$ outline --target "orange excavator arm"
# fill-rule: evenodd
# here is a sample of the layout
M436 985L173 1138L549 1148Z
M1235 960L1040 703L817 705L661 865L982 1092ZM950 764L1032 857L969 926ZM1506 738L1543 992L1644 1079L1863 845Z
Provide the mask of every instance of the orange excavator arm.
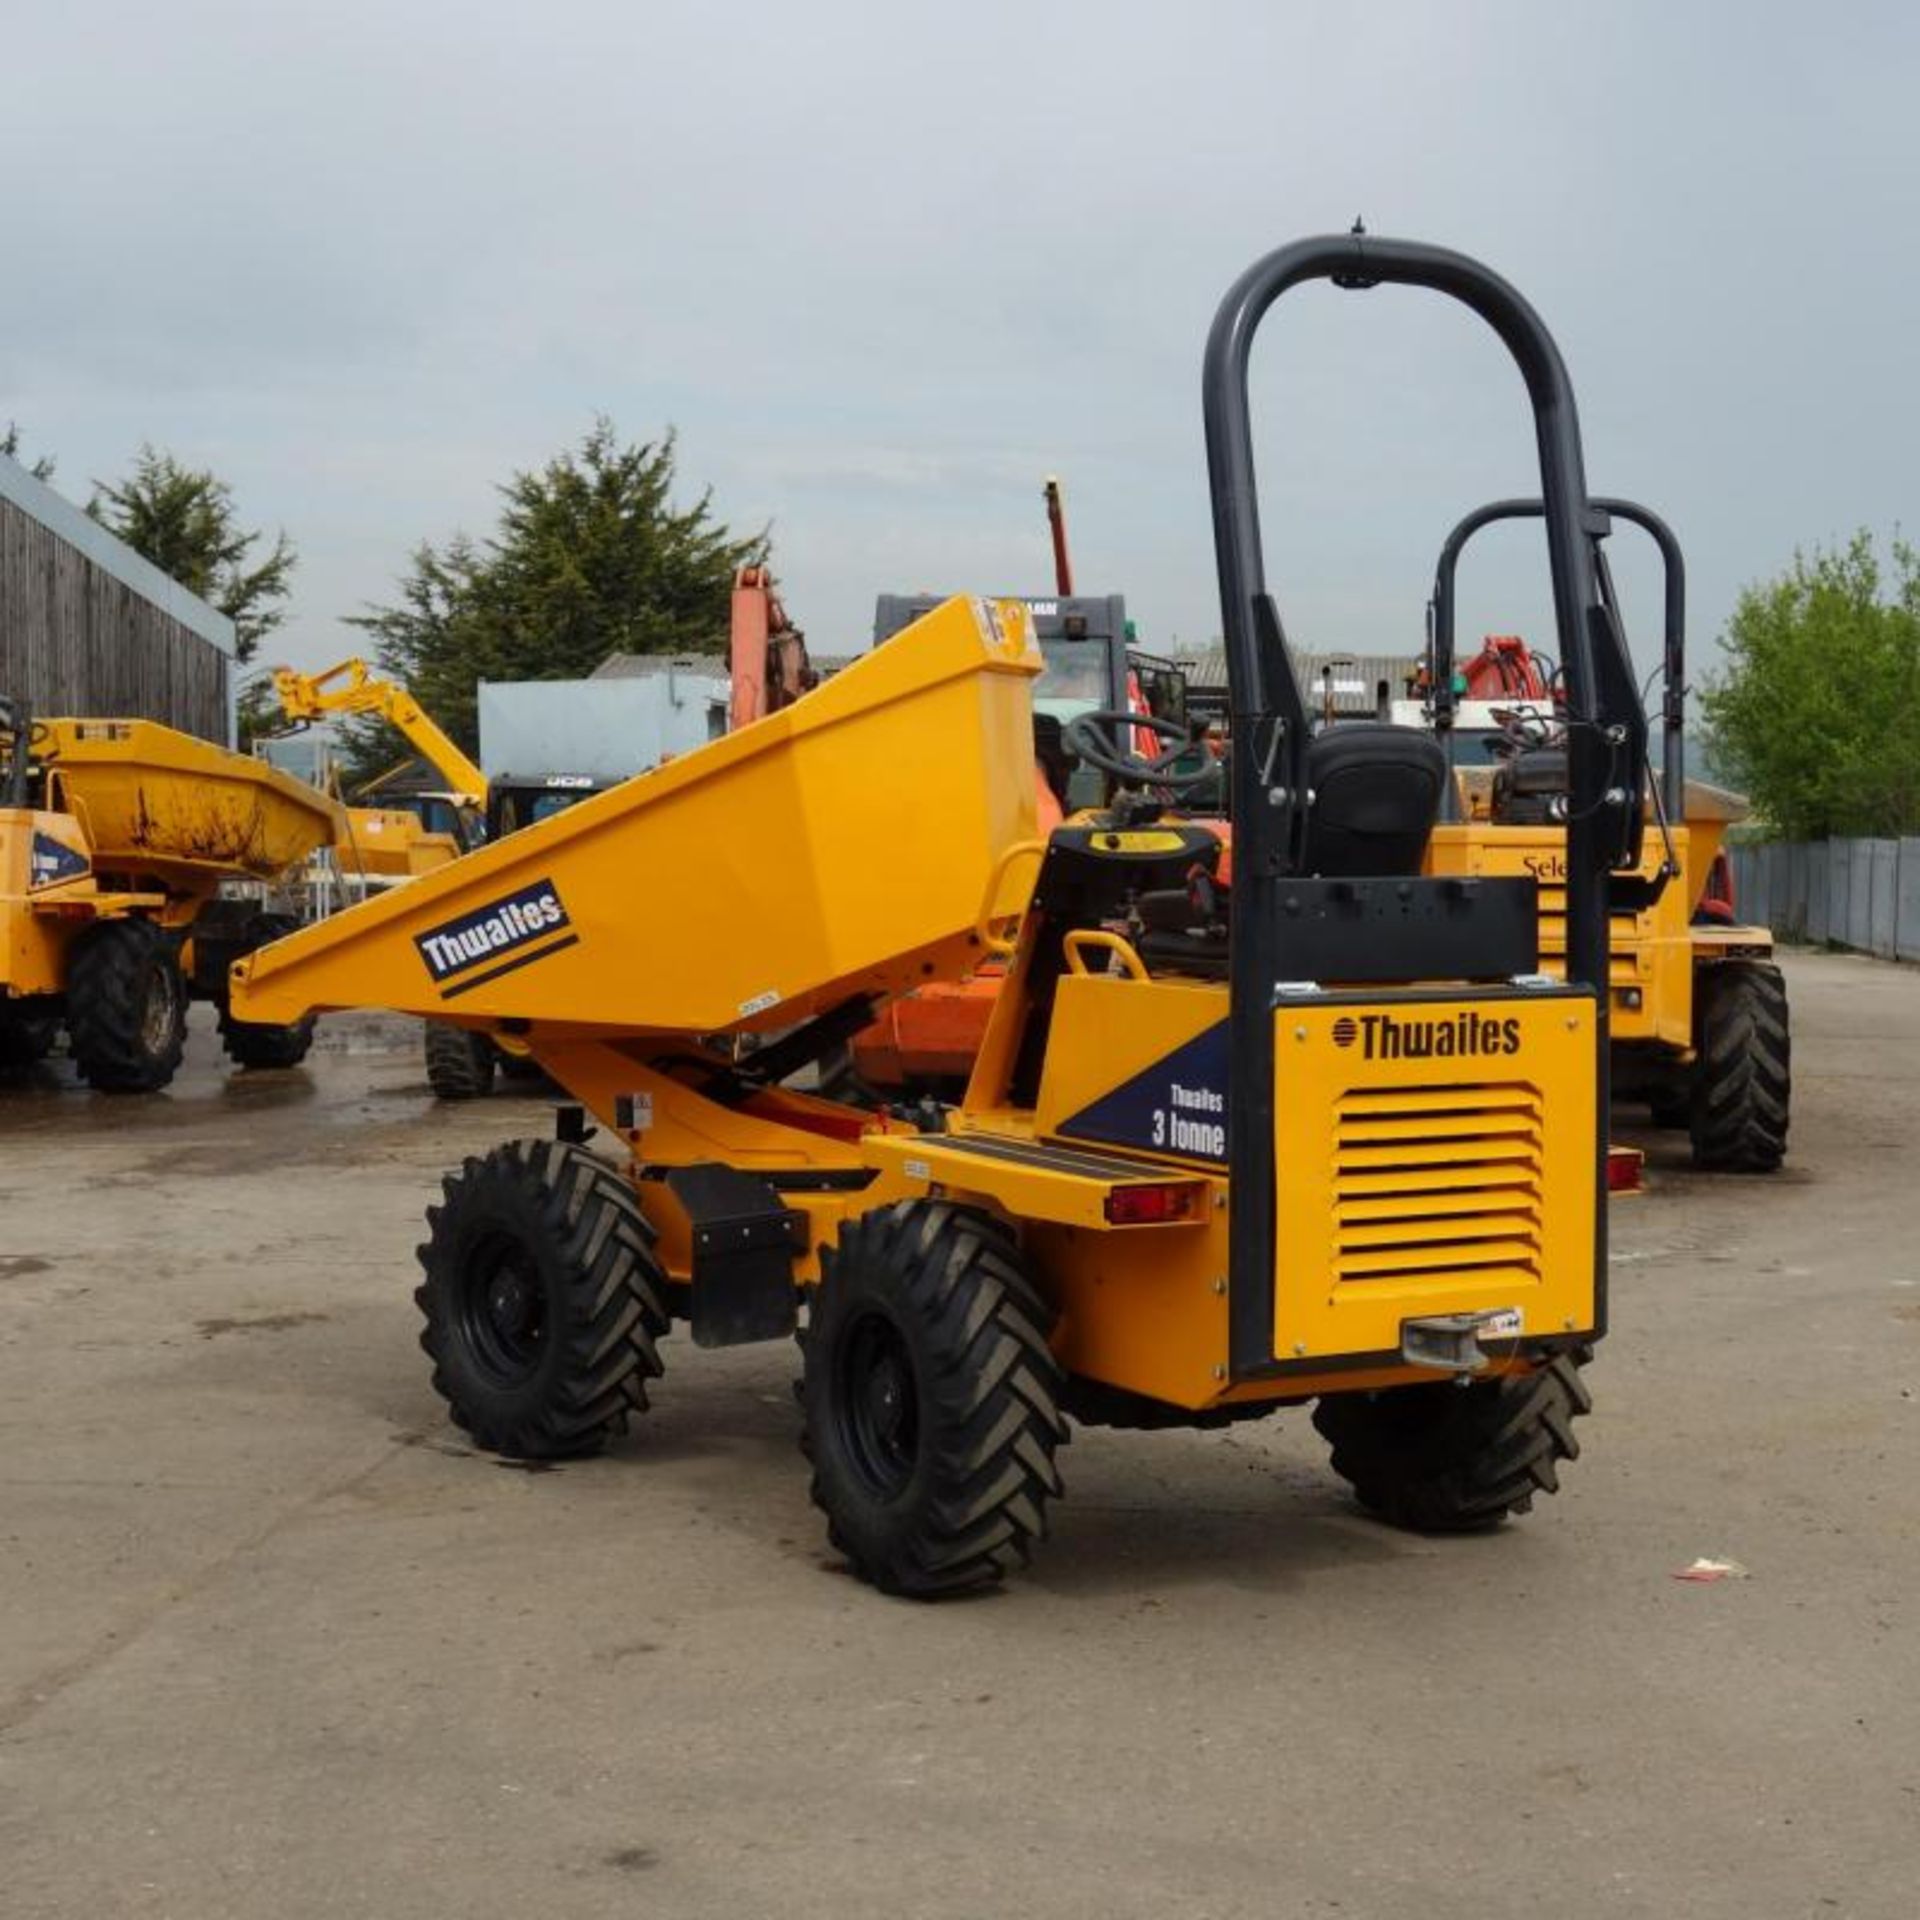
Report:
M818 683L807 653L803 633L793 625L776 593L772 572L765 566L744 566L737 571L731 598L729 657L731 687L729 727L732 731L787 707Z

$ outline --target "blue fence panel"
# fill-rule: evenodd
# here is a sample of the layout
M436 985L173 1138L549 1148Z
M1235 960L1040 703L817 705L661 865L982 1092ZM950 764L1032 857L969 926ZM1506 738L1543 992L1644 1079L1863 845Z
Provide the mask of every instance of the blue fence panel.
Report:
M1764 854L1764 848L1752 845L1736 845L1727 850L1736 903L1736 917L1756 924L1761 917L1756 904L1757 872Z
M1920 839L1908 838L1900 841L1896 877L1895 935L1895 957L1920 961Z
M1899 842L1891 839L1876 839L1866 843L1869 854L1871 877L1867 951L1882 958L1894 958L1896 937Z
M1776 931L1789 940L1806 939L1808 905L1809 849L1805 843L1787 843L1782 849L1785 869L1783 893L1776 901L1773 924Z
M1826 940L1842 943L1846 941L1850 907L1851 853L1850 843L1843 840L1830 840L1825 843L1827 855L1828 887Z
M1861 951L1869 949L1871 936L1872 847L1867 840L1855 839L1847 841L1849 869L1847 912L1843 937L1848 946Z
M1757 924L1772 925L1774 892L1773 867L1774 846L1762 844L1754 849L1755 857L1751 865L1752 899L1737 909Z

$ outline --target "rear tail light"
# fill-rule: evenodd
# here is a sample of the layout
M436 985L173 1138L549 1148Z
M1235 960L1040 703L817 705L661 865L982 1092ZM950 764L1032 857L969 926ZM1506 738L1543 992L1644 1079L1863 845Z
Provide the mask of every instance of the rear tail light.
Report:
M1129 1186L1110 1190L1105 1202L1105 1214L1109 1223L1115 1225L1139 1225L1162 1224L1194 1217L1194 1189L1190 1183Z
M1638 1148L1611 1145L1608 1150L1607 1183L1609 1193L1636 1193L1643 1190L1643 1178L1644 1154Z

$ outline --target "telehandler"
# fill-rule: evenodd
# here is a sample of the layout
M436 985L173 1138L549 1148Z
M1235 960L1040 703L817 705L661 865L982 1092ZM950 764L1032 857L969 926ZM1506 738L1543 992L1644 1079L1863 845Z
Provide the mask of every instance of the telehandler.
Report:
M445 792L421 797L432 802L431 814L421 806L383 807L349 806L350 870L387 882L412 878L457 856L476 842L488 795L486 776L419 704L405 686L375 674L363 659L352 656L312 676L289 667L276 668L272 680L287 732L300 731L319 721L342 716L375 715L394 728L445 782Z
M1486 1528L1554 1489L1590 1400L1580 1372L1605 1327L1606 883L1638 863L1647 732L1622 633L1599 589L1574 394L1552 337L1514 288L1468 257L1416 243L1349 235L1302 240L1259 261L1226 294L1204 354L1205 425L1234 726L1232 883L1218 880L1216 835L1160 816L1164 768L1137 755L1132 713L1102 723L1131 784L1101 818L1034 835L1031 686L1042 665L1021 605L953 599L786 709L239 964L234 1002L253 1019L296 1019L317 1008L391 1006L516 1035L575 1098L552 1139L510 1141L449 1175L421 1251L422 1342L454 1419L484 1447L522 1458L590 1453L643 1408L673 1318L704 1347L800 1334L804 1444L830 1538L858 1574L888 1592L930 1596L999 1582L1045 1533L1069 1418L1138 1427L1209 1425L1311 1402L1335 1468L1384 1519L1422 1529ZM1565 978L1542 975L1533 877L1422 876L1445 760L1430 733L1362 722L1315 734L1264 577L1246 382L1258 323L1289 288L1320 281L1437 289L1482 315L1511 350L1534 407L1559 642L1572 716ZM918 980L963 977L1019 923L1008 972L963 1101L927 1125L848 1108L784 1084ZM589 1147L589 1111L614 1152Z
M1664 569L1662 749L1659 776L1646 782L1639 804L1649 816L1639 871L1615 877L1609 888L1609 983L1615 1095L1646 1101L1657 1124L1687 1129L1695 1162L1704 1169L1761 1173L1777 1170L1786 1152L1791 1094L1789 1007L1769 929L1736 923L1728 886L1721 895L1725 830L1747 812L1740 797L1686 777L1685 561L1673 530L1659 515L1631 500L1604 497L1592 503L1598 516L1639 526L1655 541ZM1485 875L1531 873L1540 880L1543 966L1557 970L1562 946L1561 869L1568 811L1566 725L1553 698L1526 704L1493 741L1493 765L1456 764L1462 718L1455 690L1456 571L1471 536L1495 523L1540 516L1538 498L1495 501L1462 518L1442 545L1431 603L1430 717L1448 758L1452 802L1430 842L1429 867L1434 872ZM1509 673L1529 688L1545 678L1523 641L1505 637ZM1601 593L1615 597L1603 547L1595 561Z
M111 1093L153 1091L170 1082L181 1058L190 998L214 1002L225 1051L242 1068L292 1067L309 1051L312 1021L257 1022L236 1016L227 1000L230 963L297 924L259 899L227 893L228 882L273 883L339 834L341 809L316 790L266 765L151 721L61 718L34 720L18 702L0 699L0 1065L23 1067L46 1053L64 1020L76 1069L95 1089Z

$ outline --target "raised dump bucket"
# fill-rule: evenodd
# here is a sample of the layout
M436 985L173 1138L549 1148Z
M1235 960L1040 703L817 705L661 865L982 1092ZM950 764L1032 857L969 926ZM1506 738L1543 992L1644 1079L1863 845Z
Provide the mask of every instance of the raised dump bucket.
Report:
M568 1027L696 1034L790 1025L857 992L897 992L925 977L963 975L980 956L979 929L987 918L1018 913L1034 872L1019 850L1035 836L1030 684L1042 665L1022 607L955 598L786 709L259 953L237 968L234 1011L246 1020L288 1022L312 1010L370 1006L477 1021L510 1018Z
M35 726L34 756L48 770L47 809L72 812L85 827L96 871L147 874L185 886L203 886L208 876L265 879L280 874L334 839L341 809L320 791L269 766L152 721L55 718Z

